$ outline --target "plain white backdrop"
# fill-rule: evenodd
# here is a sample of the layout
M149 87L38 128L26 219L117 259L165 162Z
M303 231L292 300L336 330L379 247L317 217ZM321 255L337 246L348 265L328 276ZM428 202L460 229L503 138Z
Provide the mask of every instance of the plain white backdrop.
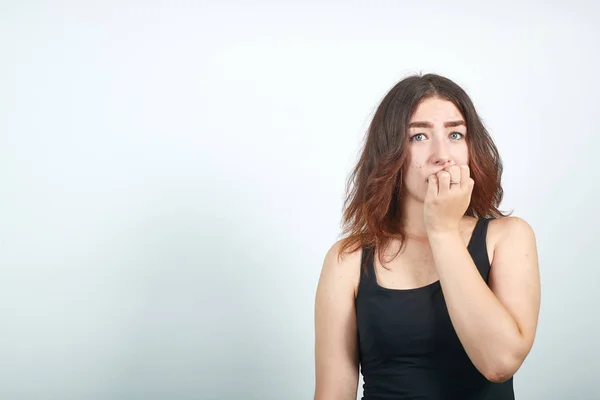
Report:
M5 400L72 399L115 399L300 400L312 398L314 388L313 321L314 295L323 257L338 236L345 181L357 157L372 112L388 90L407 74L435 72L453 79L469 93L498 146L505 164L503 208L527 220L536 230L542 279L542 306L536 344L514 381L517 399L600 399L596 373L600 368L598 217L600 50L600 7L593 1L511 3L374 1L332 2L194 1L4 1L0 5L0 397Z

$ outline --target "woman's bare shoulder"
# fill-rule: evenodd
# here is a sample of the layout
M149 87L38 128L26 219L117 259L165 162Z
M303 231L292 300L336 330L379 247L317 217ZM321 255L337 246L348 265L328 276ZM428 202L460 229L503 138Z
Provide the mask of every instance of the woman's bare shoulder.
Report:
M337 241L331 245L326 254L323 264L321 274L321 280L334 284L335 281L339 281L338 284L347 285L353 289L355 295L358 288L358 284L360 279L360 273L362 254L362 247L352 251L342 251L344 239Z
M529 223L524 219L518 216L502 216L504 217L495 218L490 221L488 230L488 234L500 238L515 234L526 234L533 233L533 229Z
M533 229L529 223L523 218L516 216L505 216L501 217L495 218L489 222L488 231L488 237L487 242L493 246L492 248L495 249L509 238L513 239L520 238L524 239L532 237L535 242L535 234Z

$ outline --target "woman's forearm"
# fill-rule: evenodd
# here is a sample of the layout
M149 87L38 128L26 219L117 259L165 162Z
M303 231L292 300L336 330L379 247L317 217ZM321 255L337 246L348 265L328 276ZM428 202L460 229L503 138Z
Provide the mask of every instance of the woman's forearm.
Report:
M433 234L429 238L437 271L450 317L455 330L469 357L480 372L492 381L503 381L514 374L524 359L524 350L527 346L516 321L483 280L458 231L449 233Z

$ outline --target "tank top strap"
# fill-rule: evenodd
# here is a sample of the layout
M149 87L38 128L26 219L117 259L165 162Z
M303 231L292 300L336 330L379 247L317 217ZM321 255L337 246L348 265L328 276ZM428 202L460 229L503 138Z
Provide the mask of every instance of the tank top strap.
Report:
M362 251L360 271L359 292L361 288L376 287L376 275L375 275L373 258L374 256L374 249L363 245Z
M468 250L475 264L481 275L486 282L488 281L490 269L491 268L488 255L486 239L489 223L492 218L480 218L477 222L468 245Z

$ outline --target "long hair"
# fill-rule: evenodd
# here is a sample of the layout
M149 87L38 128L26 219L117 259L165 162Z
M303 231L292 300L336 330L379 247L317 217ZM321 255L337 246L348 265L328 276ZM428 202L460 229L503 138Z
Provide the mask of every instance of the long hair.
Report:
M404 248L406 236L402 221L400 202L403 194L402 173L407 156L407 134L410 118L422 100L435 97L450 101L456 106L465 119L468 134L466 138L469 154L469 165L472 178L475 184L466 215L479 218L499 217L504 215L498 208L503 196L503 190L501 185L502 163L498 150L480 118L470 98L462 88L448 78L435 74L409 76L396 84L385 96L376 110L367 132L359 161L353 169L346 183L346 196L343 207L342 235L348 235L342 240L338 256L345 252L352 252L364 247L378 249L379 260L393 239L399 240L401 246L396 255Z

